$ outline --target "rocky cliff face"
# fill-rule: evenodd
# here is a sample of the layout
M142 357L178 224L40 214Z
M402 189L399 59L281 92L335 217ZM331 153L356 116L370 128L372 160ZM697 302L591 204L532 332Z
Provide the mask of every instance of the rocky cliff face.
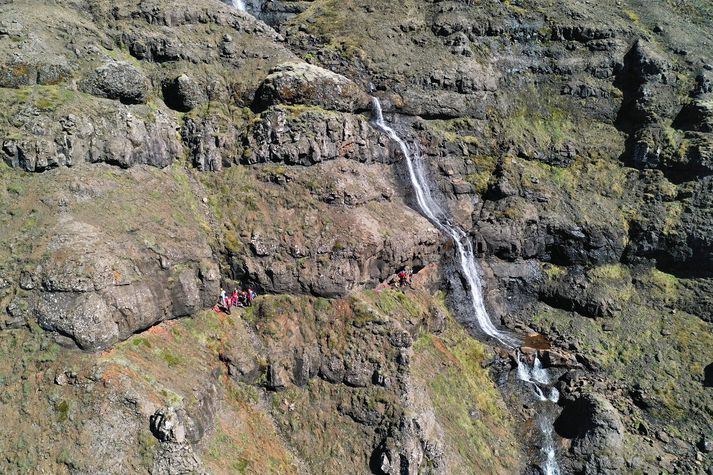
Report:
M471 4L467 2L246 1L247 13L215 0L187 2L65 0L53 3L16 0L0 4L0 234L5 245L0 248L0 413L10 429L0 434L4 472L107 473L111 471L165 473L539 473L539 450L530 446L534 416L507 354L477 343L478 330L460 303L464 285L453 270L453 245L416 211L399 148L370 124L371 93L381 98L389 121L427 163L435 195L471 235L486 277L486 302L493 319L515 332L545 335L535 350L555 375L562 396L555 425L558 458L566 473L704 472L711 469L712 261L711 164L713 145L713 12L707 2L568 2L559 6L537 0ZM210 310L221 288L231 289L249 285L266 295L251 309L227 315ZM407 264L419 271L414 290L385 290L381 283Z

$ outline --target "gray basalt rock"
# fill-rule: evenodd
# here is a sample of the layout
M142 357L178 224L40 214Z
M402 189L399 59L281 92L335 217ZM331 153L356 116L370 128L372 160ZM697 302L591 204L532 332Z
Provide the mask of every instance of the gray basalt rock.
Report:
M190 438L191 427L194 425L192 419L181 409L177 411L172 407L158 409L150 418L150 428L152 433L161 443L155 455L151 473L157 475L174 475L188 473L203 474L208 473L204 470L201 460L195 452L192 444L197 441Z
M145 105L140 111L119 103L103 104L94 111L96 115L91 119L85 115L70 114L54 118L31 115L21 118L25 123L23 129L29 132L18 138L5 139L1 144L0 156L9 166L37 172L63 166L71 166L83 161L108 163L125 168L140 164L150 165L162 168L167 166L181 154L181 145L176 134L176 125L173 118L161 110L149 113Z
M330 110L349 112L356 112L370 109L371 100L367 94L355 83L345 77L319 67L305 63L287 63L274 68L258 89L255 96L254 107L258 110L263 110L272 105L282 104L315 106Z
M622 469L624 464L623 455L625 430L618 412L606 398L598 394L590 393L582 396L565 406L564 410L555 422L555 428L561 436L572 439L572 444L570 450L576 461L578 473L590 473L613 474Z
M38 283L27 298L28 313L35 314L41 327L71 337L81 349L92 351L105 349L137 332L167 319L187 316L212 305L219 289L219 276L217 265L209 259L210 251L202 246L175 249L177 263L164 269L153 254L133 245L123 245L121 251L113 245L101 241L107 237L99 228L66 218L54 229L55 237L51 244L49 257L33 273L33 279Z
M80 84L80 89L84 92L97 96L121 101L126 104L137 104L146 102L148 95L148 81L146 77L140 70L128 63L124 62L112 62L103 65L98 68L84 80Z
M163 94L165 103L173 109L183 112L188 112L192 110L207 101L207 96L201 89L200 85L196 83L193 79L186 75L182 74L174 79L164 82L163 87Z
M112 116L103 117L94 123L95 133L89 140L86 160L92 162L104 162L127 168L137 164L145 164L162 168L168 166L174 159L180 155L181 147L176 136L176 127L172 119L165 114L157 111L152 122L143 120L133 115L130 109L120 109Z
M162 442L171 442L180 444L186 441L186 427L176 411L172 406L164 409L158 409L150 419L150 423L151 431L158 440Z
M248 163L277 162L292 165L309 165L342 157L367 162L391 163L397 159L397 155L391 153L391 146L383 147L383 136L371 126L364 117L348 114L338 114L317 110L294 113L288 109L277 107L264 112L259 121L248 130L247 142L250 152L245 158Z
M400 156L393 152L393 147L370 125L365 117L346 113L337 113L320 109L294 110L280 105L266 110L245 130L240 130L233 123L217 114L188 118L181 131L195 167L204 171L218 171L235 163L255 164L262 163L279 163L308 166L330 160L345 158L365 162L394 163Z
M38 323L47 330L55 331L73 338L79 347L88 350L106 348L119 339L119 326L111 317L112 313L110 307L100 295L96 293L77 294L69 293L53 293L43 295L37 305Z
M576 267L570 273L557 279L550 280L540 289L540 299L551 306L569 311L575 311L583 315L593 318L615 316L621 309L620 304L611 296L608 288L598 283L594 283Z
M0 64L0 87L17 88L36 85L52 85L60 83L68 79L72 75L69 67L65 64L48 61L41 61L33 60L25 62L20 59L15 61L4 64Z
M204 468L200 459L191 445L171 443L162 443L155 455L154 461L150 473L153 475L175 475L188 474L207 475L208 473Z

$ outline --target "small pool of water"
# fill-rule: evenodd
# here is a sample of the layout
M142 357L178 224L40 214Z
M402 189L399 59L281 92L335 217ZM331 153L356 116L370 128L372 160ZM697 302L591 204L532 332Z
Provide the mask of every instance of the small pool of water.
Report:
M538 333L531 333L526 335L522 346L531 348L539 350L543 350L550 349L551 345L550 341L543 335Z

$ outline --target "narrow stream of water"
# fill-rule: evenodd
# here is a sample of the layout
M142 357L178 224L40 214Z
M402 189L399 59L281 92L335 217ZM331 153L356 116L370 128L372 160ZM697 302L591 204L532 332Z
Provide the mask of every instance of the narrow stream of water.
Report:
M469 295L474 315L481 331L509 349L517 348L522 344L515 336L499 329L492 323L484 304L480 273L471 242L466 232L455 223L449 215L434 199L426 175L423 162L418 155L417 151L411 150L392 128L385 122L381 105L377 98L373 98L373 106L374 124L392 140L398 144L406 160L410 181L414 190L418 206L422 214L454 241L458 252L460 270L468 285L467 291ZM551 385L550 376L536 355L530 368L517 352L517 377L533 389L541 405L551 405L557 403L560 394ZM549 414L552 410L541 410L538 416L538 424L543 437L541 449L543 461L542 465L546 475L561 475L557 461L553 433L553 419Z
M384 120L381 105L377 98L373 98L373 106L375 125L397 143L406 159L411 183L415 191L417 203L423 215L450 237L455 244L458 252L460 269L469 286L466 290L469 294L474 314L481 330L487 335L493 338L506 347L513 348L519 346L518 340L513 336L498 329L491 321L485 307L481 291L482 285L473 250L472 244L465 231L455 224L444 210L433 198L423 168L422 160L417 160L413 153L406 144Z

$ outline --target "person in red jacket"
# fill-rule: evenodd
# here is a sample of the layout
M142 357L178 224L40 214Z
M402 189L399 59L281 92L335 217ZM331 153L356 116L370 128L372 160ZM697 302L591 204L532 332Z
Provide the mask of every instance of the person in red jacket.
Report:
M408 284L409 284L408 280L408 273L405 271L407 270L403 270L398 273L399 283L399 287L403 288L404 287Z

